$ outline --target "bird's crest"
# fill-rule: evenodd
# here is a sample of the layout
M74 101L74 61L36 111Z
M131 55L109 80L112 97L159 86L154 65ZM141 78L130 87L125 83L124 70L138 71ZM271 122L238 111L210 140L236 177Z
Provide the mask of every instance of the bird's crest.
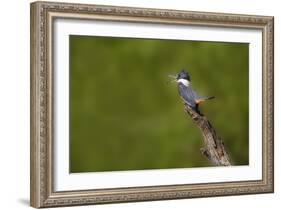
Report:
M188 79L186 80L191 81L191 78L188 72L184 69L183 69L178 73L177 78L178 79Z

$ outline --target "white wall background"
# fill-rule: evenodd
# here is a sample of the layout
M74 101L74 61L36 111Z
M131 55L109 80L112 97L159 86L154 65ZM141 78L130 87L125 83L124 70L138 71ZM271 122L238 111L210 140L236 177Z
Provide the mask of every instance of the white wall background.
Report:
M29 98L29 3L32 1L16 0L1 1L0 18L1 27L0 38L0 95L1 99L0 106L0 140L2 144L0 147L0 161L1 165L0 170L0 209L29 209L29 203ZM169 0L155 0L151 1L137 0L68 0L69 2L90 3L109 5L143 7L175 9L249 14L268 15L275 16L275 79L276 83L275 88L275 128L276 132L275 139L275 194L236 196L211 198L165 201L147 202L123 204L100 205L93 207L98 210L107 209L117 210L118 209L159 209L163 210L168 209L200 209L217 210L221 209L236 210L239 208L262 209L280 209L277 204L281 203L281 183L279 178L281 170L280 164L281 154L278 150L281 145L280 141L281 134L279 129L281 114L280 109L281 105L280 96L277 92L281 85L278 81L281 77L280 71L281 63L279 58L281 55L280 40L281 34L281 25L279 21L281 17L279 1L275 0L258 0L254 1L236 0L222 0L218 1L210 0L195 0L191 1ZM71 209L90 209L94 206L84 206L82 207L68 207Z

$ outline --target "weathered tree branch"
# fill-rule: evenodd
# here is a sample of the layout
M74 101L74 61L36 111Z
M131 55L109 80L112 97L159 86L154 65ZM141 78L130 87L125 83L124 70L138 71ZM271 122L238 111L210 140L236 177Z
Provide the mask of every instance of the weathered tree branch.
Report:
M204 141L205 147L201 149L201 153L211 161L214 165L219 166L229 166L231 165L229 157L224 147L224 144L220 138L216 133L215 129L212 126L209 121L205 116L191 108L189 105L185 104L185 112L189 114L195 123L200 129L202 133Z

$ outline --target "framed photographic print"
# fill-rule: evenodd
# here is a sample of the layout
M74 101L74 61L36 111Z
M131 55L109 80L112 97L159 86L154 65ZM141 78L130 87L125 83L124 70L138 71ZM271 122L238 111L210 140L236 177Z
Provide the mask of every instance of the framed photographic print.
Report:
M46 207L140 201L265 193L273 192L273 17L246 15L167 10L46 2L33 2L31 6L31 206L36 207Z

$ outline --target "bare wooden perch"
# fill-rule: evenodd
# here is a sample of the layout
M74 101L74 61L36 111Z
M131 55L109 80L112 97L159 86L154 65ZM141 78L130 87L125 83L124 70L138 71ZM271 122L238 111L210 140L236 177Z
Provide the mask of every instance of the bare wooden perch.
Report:
M204 141L205 147L201 149L201 153L209 159L214 165L219 166L229 166L231 165L229 157L224 147L224 144L220 138L216 133L215 129L212 126L209 121L205 116L200 113L200 114L190 107L189 105L185 104L185 112L189 114L195 123L200 129L202 133Z

